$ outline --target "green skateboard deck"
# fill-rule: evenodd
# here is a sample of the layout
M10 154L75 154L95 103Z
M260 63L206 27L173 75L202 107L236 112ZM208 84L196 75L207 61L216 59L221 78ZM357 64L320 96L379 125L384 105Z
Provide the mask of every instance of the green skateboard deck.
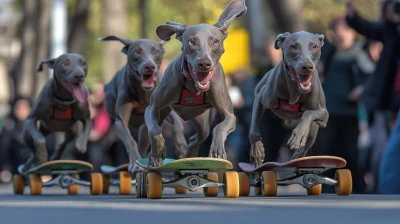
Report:
M206 157L202 158L195 157L197 158L187 158L175 160L173 159L165 159L162 165L158 167L152 168L148 168L148 159L141 159L136 162L140 168L146 169L150 171L167 172L175 172L183 170L205 170L208 172L214 172L224 170L228 170L233 168L232 163L227 160Z
M80 180L79 175L82 172L93 170L93 166L89 163L77 160L58 160L54 161L49 161L38 166L34 166L23 173L24 165L20 165L18 168L19 175L15 175L13 180L14 186L14 194L24 194L24 186L30 186L30 195L42 195L42 187L58 186L64 189L68 189L68 194L77 194L79 185L90 187L92 195L98 195L102 193L102 186L103 186L101 174L95 173L91 173L91 181ZM41 175L47 175L52 177L51 180L44 182L41 179Z
M71 172L70 173L80 173L85 171L89 171L93 169L93 166L89 163L83 161L75 160L58 160L54 161L50 161L42 164L38 166L34 166L30 169L24 172L21 172L25 165L20 165L18 168L19 173L23 175L34 174L46 175L50 175L56 173L64 172L68 173L70 170Z

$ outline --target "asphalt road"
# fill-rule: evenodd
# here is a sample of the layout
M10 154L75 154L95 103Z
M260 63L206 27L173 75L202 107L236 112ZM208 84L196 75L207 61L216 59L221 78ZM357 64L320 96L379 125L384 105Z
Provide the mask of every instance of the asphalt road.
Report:
M127 196L119 196L115 188L111 190L110 195L93 196L89 195L89 190L81 186L79 195L75 196L66 195L66 191L55 187L43 189L43 196L24 195L20 196L13 195L11 185L0 185L0 224L53 223L61 224L80 223L110 224L123 223L188 223L193 224L216 223L237 224L270 223L276 224L293 223L300 224L304 223L339 224L349 223L354 224L360 223L369 224L400 223L400 196L382 195L354 195L343 197L329 194L318 196L307 196L302 188L279 187L278 196L273 198L257 197L252 196L235 199L225 199L221 191L219 198L206 198L199 192L191 193L181 196L174 195L170 189L165 189L163 199L159 200L136 199L135 195ZM29 193L27 187L24 192Z

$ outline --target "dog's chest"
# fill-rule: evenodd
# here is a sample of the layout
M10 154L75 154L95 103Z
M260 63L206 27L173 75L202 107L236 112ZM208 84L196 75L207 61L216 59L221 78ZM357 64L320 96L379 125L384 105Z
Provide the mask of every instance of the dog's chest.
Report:
M184 120L189 120L201 114L206 110L210 108L211 108L211 106L207 101L207 94L205 93L200 93L200 94L192 92L185 88L181 88L181 93L178 102L172 105L171 106L174 111Z

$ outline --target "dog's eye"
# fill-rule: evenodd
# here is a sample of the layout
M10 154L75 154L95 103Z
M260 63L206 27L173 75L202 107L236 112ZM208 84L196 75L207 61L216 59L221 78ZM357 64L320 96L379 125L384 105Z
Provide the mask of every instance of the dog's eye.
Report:
M220 41L218 40L214 40L214 43L213 43L215 46L219 45Z
M293 45L290 45L290 49L295 50L297 49L297 47L294 43Z
M63 62L62 66L66 67L70 65L69 61L64 61L66 62Z
M161 52L159 50L155 50L155 53L158 54Z
M189 40L188 43L192 45L196 45L195 44L194 40Z
M135 55L136 54L140 54L140 51L138 50L134 50Z
M315 50L319 48L317 45L313 45L313 49L315 49Z
M87 63L86 61L82 61L81 64L82 65L84 66L88 64Z

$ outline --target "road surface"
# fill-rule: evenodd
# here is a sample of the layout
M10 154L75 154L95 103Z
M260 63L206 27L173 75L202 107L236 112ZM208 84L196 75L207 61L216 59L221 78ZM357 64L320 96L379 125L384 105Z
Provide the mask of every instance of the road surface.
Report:
M368 224L400 223L400 196L382 195L355 195L340 197L330 194L318 196L307 196L304 189L283 187L279 188L277 197L269 198L252 196L235 199L225 199L221 191L219 198L205 198L200 192L190 193L183 196L174 195L172 190L164 189L164 198L160 200L137 199L134 194L130 196L119 196L116 188L111 190L110 195L91 196L85 187L80 187L80 194L76 196L66 195L66 191L55 187L43 189L43 196L24 195L20 196L13 195L11 185L0 185L0 224L19 224L54 223L58 224L83 223L109 224L126 223L183 223L197 224L212 223L242 224L265 223L277 224L292 223L300 224L304 223L339 224L337 223ZM25 194L29 193L29 189L25 187Z

